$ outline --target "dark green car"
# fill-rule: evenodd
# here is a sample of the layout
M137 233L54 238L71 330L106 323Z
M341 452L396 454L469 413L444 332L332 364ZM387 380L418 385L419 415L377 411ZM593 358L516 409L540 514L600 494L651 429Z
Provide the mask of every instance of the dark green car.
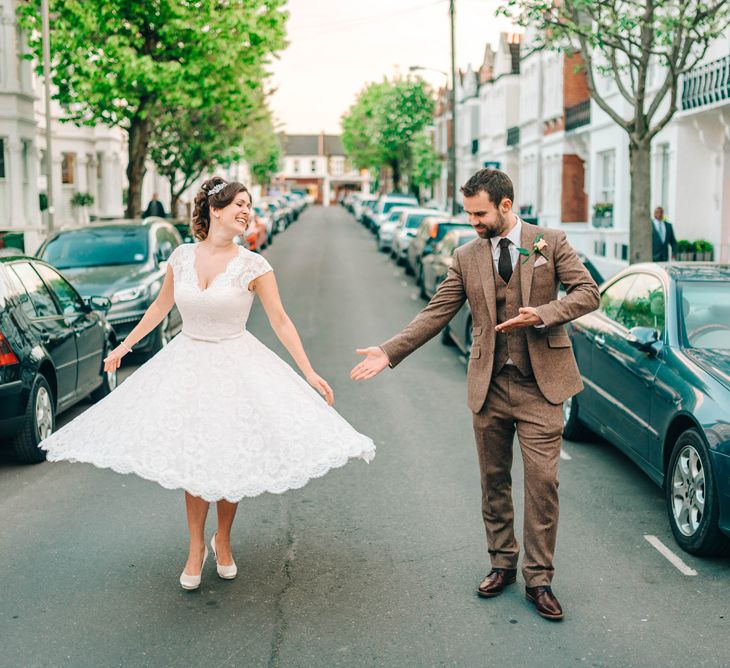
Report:
M143 221L126 220L101 224L95 224L60 231L42 245L36 255L60 269L83 297L96 296L108 297L112 304L106 318L114 329L117 338L121 340L136 326L147 309L158 295L164 278L168 259L174 248L181 244L181 238L174 226L160 219L147 219ZM151 333L135 346L136 351L153 354L161 349L182 328L181 316L175 306L156 330Z
M583 438L586 428L601 435L631 458L654 482L664 487L668 516L676 541L686 551L702 555L726 553L730 550L730 265L710 263L634 264L601 286L600 308L568 325L585 389L564 405L565 437L572 440Z

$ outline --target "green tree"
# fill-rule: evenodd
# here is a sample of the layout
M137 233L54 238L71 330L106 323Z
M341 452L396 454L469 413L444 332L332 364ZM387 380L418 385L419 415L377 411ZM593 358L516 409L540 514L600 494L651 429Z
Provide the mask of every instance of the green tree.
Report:
M280 137L276 132L271 114L267 110L245 130L243 137L243 155L250 167L253 180L263 186L267 185L273 175L279 171L281 163L282 149Z
M521 25L537 31L537 45L582 54L590 93L595 103L628 135L631 177L630 230L630 262L651 261L652 245L650 216L651 176L651 141L671 121L677 110L679 77L693 69L705 55L710 44L722 34L730 21L730 3L726 0L609 0L598 2L594 0L510 0L499 10ZM612 78L621 97L617 102L610 101L597 87L597 74ZM657 86L650 85L649 74L654 67L660 72L661 80Z
M377 168L387 166L392 170L394 189L400 189L403 174L412 178L413 148L423 130L432 120L435 104L430 90L422 79L401 79L370 84L364 89L342 119L344 149L358 168Z
M410 171L411 177L411 183L418 188L431 186L436 178L441 174L441 160L432 142L431 136L427 132L423 131L414 136L412 147L412 158Z
M127 216L137 217L141 209L141 188L149 146L156 120L173 110L203 110L213 107L229 110L245 109L247 98L261 86L271 54L284 47L285 0L102 0L50 0L50 10L54 17L51 26L52 80L56 91L55 97L65 110L66 120L81 124L103 124L122 127L127 133L129 146ZM19 20L28 35L32 55L41 63L40 0L28 0L17 8Z

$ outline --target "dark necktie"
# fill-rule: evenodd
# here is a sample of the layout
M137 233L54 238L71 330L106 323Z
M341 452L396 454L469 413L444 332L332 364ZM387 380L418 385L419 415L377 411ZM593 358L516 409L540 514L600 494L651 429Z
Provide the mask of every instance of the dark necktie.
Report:
M511 242L508 238L504 238L499 241L500 253L498 263L498 272L505 283L509 283L511 277L513 272L512 262L509 247Z

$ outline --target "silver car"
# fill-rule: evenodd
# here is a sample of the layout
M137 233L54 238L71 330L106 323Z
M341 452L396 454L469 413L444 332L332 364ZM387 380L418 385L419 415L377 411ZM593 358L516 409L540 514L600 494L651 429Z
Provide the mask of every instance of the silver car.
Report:
M428 216L449 217L446 213L437 209L427 208L412 208L402 214L399 220L398 226L393 235L391 255L395 258L398 264L404 263L407 255L409 245L411 241L416 235L419 227L424 218Z

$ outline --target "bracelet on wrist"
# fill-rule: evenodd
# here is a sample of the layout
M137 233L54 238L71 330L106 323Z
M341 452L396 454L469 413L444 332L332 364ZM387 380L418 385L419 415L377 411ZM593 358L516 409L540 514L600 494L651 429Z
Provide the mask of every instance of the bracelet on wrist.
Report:
M130 353L133 351L133 348L132 348L123 341L121 341L119 345L127 352Z

